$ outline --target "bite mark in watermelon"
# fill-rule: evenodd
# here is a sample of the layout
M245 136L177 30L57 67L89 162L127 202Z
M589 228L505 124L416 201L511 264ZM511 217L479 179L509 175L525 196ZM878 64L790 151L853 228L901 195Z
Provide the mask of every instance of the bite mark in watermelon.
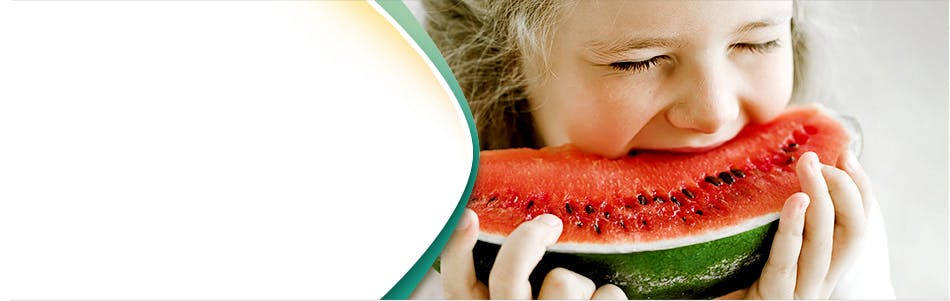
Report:
M501 242L520 224L542 214L554 214L563 220L564 228L558 242L550 248L530 278L536 294L544 275L552 268L564 267L586 276L599 285L610 283L620 286L630 298L700 298L715 297L746 286L756 279L767 257L783 203L791 194L801 191L793 163L805 152L816 152L822 163L832 165L848 147L848 133L838 122L817 108L797 108L788 111L768 124L748 126L733 139L712 151L695 154L643 151L618 159L609 159L581 152L569 145L540 149L512 149L481 152L478 173L468 206L479 215L481 233L474 252L477 276L485 282Z

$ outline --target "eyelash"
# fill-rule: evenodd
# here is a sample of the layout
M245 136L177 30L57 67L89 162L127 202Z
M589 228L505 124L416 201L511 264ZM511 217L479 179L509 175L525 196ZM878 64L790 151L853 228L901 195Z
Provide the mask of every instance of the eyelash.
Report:
M660 60L668 58L665 56L659 56L651 58L645 61L632 62L628 61L622 62L616 62L608 65L612 68L620 71L624 71L641 72L646 71L658 64Z
M612 63L608 65L614 69L620 71L644 72L657 65L661 60L669 58L665 56L657 56L645 61L631 62L629 61ZM768 42L756 44L743 43L731 45L731 48L736 49L743 50L759 54L768 52L780 46L779 41L777 40L773 40Z
M751 44L745 43L732 45L731 47L735 49L745 50L749 51L753 53L764 53L774 49L780 46L779 40L773 40L768 42L757 44Z

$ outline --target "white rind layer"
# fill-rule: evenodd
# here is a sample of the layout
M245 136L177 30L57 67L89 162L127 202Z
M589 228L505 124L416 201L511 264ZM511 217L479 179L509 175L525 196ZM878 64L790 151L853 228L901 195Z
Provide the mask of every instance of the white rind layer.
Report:
M771 213L754 218L749 219L740 224L708 232L702 235L694 235L671 239L647 242L633 243L606 244L600 243L595 244L591 243L557 243L546 249L552 252L571 253L609 254L664 250L690 245L702 243L739 234L772 222L778 219L780 215L779 213ZM481 232L478 239L490 243L501 245L505 238L503 235Z

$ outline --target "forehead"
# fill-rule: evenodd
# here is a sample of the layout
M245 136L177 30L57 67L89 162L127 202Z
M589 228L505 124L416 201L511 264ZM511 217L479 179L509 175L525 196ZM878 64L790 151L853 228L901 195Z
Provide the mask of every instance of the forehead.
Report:
M557 32L561 37L585 44L594 44L620 38L642 37L647 38L678 38L730 36L749 29L757 24L761 27L770 23L782 23L792 16L792 1L623 1L607 1L581 1L563 16L562 26Z

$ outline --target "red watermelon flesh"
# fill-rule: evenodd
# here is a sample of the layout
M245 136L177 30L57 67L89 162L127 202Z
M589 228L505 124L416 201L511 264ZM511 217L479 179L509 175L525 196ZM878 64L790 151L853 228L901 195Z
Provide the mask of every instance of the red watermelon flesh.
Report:
M848 134L836 121L817 108L797 108L788 111L768 124L748 126L733 139L719 147L704 153L675 153L643 151L619 159L610 159L583 153L569 145L539 149L515 149L483 151L472 196L468 204L479 216L481 233L480 240L498 244L521 223L547 212L560 217L565 226L558 242L549 251L595 253L616 253L667 249L726 237L776 220L785 200L800 189L794 163L804 152L816 152L823 163L833 165L848 146Z

